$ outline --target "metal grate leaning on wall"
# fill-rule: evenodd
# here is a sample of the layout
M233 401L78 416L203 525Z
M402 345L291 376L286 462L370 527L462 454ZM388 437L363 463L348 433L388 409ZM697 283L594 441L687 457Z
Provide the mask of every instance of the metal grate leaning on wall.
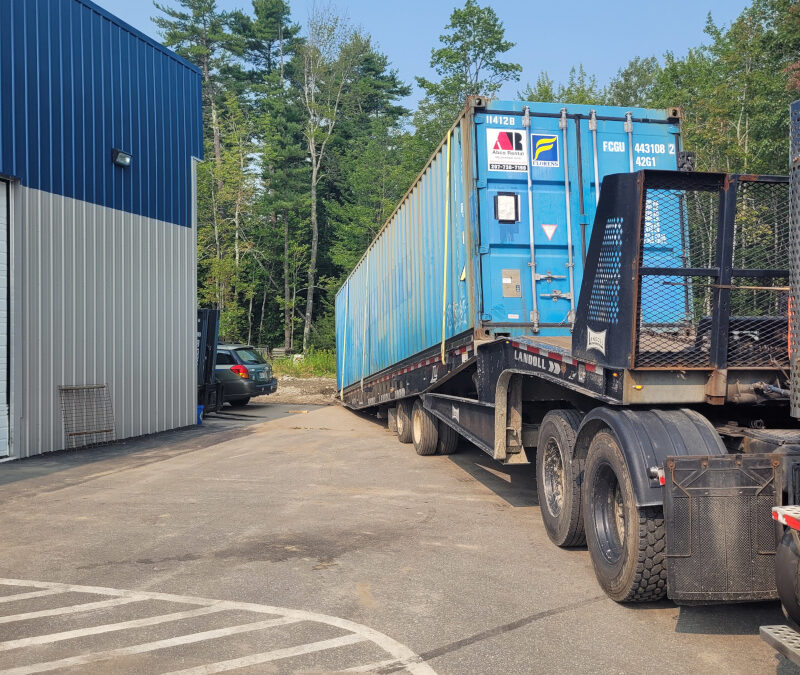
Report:
M791 106L790 149L790 211L789 248L791 264L790 269L790 282L792 301L789 306L790 320L791 404L791 414L795 417L800 417L800 372L798 360L798 352L800 348L800 324L798 314L797 300L800 292L800 101L796 101Z
M66 439L65 448L74 449L99 445L115 441L114 415L110 391L106 384L101 385L67 386L58 386Z

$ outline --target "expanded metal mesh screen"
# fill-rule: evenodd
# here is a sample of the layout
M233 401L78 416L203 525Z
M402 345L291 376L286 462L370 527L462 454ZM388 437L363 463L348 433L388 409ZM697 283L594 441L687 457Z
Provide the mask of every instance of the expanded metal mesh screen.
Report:
M104 444L114 440L114 417L110 391L106 385L86 385L84 386L59 386L58 388L66 439L66 449L73 449Z
M730 328L728 350L728 367L788 367L788 332L789 278L789 186L785 183L741 182L738 186L734 232L733 267L735 276L738 270L772 270L771 276L751 277L734 276L730 298Z
M735 184L724 185L710 178L706 185L678 174L647 183L642 219L636 367L665 368L712 368L715 335L724 354L727 341L727 367L787 367L789 236L788 184L774 180L750 181L743 179ZM736 190L735 212L721 213L728 190ZM719 249L721 236L734 239L725 260L720 259ZM722 267L733 268L731 281L721 284L719 275ZM714 325L714 315L726 317L726 331ZM729 303L729 308L717 310L716 303Z
M798 319L797 297L800 292L800 100L791 105L790 148L790 187L791 191L789 240L790 244L792 302L789 307L791 327L790 333L791 377L791 414L795 417L800 417L800 370L798 366L798 353L800 349L800 323Z
M701 368L710 366L710 323L713 277L701 275L689 276L667 274L671 270L683 270L714 267L717 255L717 233L720 205L719 182L711 181L707 184L689 183L683 175L677 174L654 185L648 186L645 195L640 266L644 270L640 280L636 363L637 367L668 367ZM661 268L660 274L645 274L648 269Z

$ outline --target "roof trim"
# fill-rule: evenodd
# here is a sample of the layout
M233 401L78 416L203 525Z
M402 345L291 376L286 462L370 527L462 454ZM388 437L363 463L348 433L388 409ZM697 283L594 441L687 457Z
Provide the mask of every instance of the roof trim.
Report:
M111 13L93 2L92 0L71 0L82 5L93 11L117 26L161 52L187 68L201 75L202 74L199 68L162 44Z

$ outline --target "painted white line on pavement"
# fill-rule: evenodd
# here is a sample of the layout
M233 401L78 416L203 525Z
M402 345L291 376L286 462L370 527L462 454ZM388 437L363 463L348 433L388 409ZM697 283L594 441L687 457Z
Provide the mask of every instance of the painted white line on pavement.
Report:
M327 624L363 636L385 651L398 662L404 664L404 668L415 675L435 675L435 671L420 659L411 649L386 635L367 626L338 617L301 610L245 602L229 601L146 591L135 591L95 586L86 586L25 580L0 578L0 584L46 589L59 589L76 592L103 595L134 600L158 600L169 602L207 606L217 605L223 601L227 608L264 614L277 614L296 621L307 621ZM21 671L13 670L4 672L16 673L43 672L26 670Z
M43 635L0 642L0 652L34 645L38 645L61 641L110 632L156 625L163 623L215 613L224 611L224 607L211 606L173 613L154 616L111 624L107 624Z
M205 665L170 673L166 675L205 675L227 671L316 652L367 641L366 637L356 634L352 634L341 637L279 649L272 651Z
M60 607L44 610L35 611L13 615L0 616L0 624L44 617L58 616L65 614L77 613L132 603L141 601L144 599L123 597L121 598L114 598L107 600Z
M298 620L287 617L280 618L183 635L175 637L127 647L75 656L53 661L28 665L0 671L0 675L25 675L96 662L122 656L129 656L233 635L262 630L277 626L297 623Z
M58 594L65 592L63 590L54 588L55 589L50 589L35 591L7 596L0 596L0 603L12 602L20 600L24 600Z

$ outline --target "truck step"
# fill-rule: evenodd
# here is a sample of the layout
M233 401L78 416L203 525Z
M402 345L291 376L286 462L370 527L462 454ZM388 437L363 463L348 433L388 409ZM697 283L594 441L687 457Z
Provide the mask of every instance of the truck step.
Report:
M800 634L792 628L787 625L760 626L760 634L763 640L785 657L800 667Z

